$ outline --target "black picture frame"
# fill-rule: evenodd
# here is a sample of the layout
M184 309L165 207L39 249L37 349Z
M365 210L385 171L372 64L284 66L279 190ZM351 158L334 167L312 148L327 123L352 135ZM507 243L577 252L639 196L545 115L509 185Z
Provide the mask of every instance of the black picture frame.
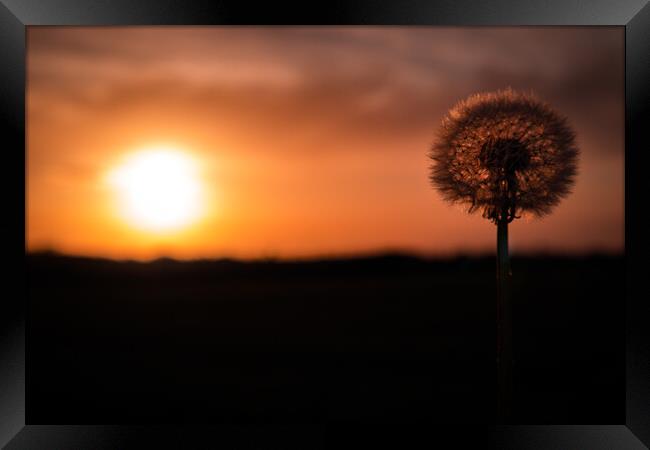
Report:
M552 0L541 2L509 0L478 2L467 0L453 2L414 0L408 2L344 1L293 3L199 0L0 0L0 117L4 170L1 180L4 204L2 226L5 293L0 316L0 445L9 449L38 448L74 449L89 448L158 448L164 445L176 448L198 448L201 442L212 442L204 447L214 448L226 441L238 442L237 447L263 448L285 444L288 438L305 449L326 446L325 428L319 426L299 432L288 428L203 426L184 427L166 426L87 426L39 425L27 423L25 379L25 294L27 282L25 268L25 125L26 26L37 25L324 24L487 26L512 25L605 25L625 27L625 232L627 343L626 352L626 419L624 424L544 426L445 427L426 434L426 442L435 445L442 439L451 439L461 448L471 438L474 448L551 449L585 448L594 449L633 449L650 447L650 336L647 325L650 315L647 288L643 283L646 217L643 211L643 156L650 148L648 133L650 97L650 5L644 0L608 1ZM405 437L398 438L403 447Z

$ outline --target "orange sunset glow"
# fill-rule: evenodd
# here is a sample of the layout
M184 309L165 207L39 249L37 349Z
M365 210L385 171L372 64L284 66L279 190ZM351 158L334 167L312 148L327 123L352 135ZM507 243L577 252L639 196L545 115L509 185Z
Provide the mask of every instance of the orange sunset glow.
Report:
M493 28L363 27L28 27L27 104L27 251L52 250L68 254L143 260L165 256L182 259L230 257L239 258L302 258L393 251L427 255L494 252L495 227L487 220L445 203L429 183L427 152L444 114L459 100L477 92L509 87L534 92L567 117L576 132L580 156L574 192L544 219L525 217L512 223L510 237L512 252L619 253L624 250L624 29L599 27Z

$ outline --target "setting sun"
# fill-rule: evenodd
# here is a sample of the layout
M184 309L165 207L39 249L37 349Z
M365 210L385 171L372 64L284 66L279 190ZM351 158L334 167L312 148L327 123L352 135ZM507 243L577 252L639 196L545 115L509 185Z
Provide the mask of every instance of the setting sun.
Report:
M139 151L131 154L116 168L109 172L108 181L117 193L121 217L133 226L151 231L166 231L177 230L196 221L202 212L202 204L201 200L202 188L199 178L197 164L191 157L180 151L173 149L157 149Z

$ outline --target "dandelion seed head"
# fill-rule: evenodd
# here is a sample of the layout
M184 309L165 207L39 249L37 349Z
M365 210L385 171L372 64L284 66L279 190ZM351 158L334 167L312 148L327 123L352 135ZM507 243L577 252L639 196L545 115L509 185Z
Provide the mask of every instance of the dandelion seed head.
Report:
M495 222L512 220L528 213L539 217L550 213L559 202L570 193L577 173L577 160L579 152L575 142L575 135L566 118L558 114L533 94L526 94L507 89L495 92L475 94L456 104L443 119L429 154L431 160L430 179L434 187L440 191L444 199L450 202L466 204L470 213L481 211L483 216Z

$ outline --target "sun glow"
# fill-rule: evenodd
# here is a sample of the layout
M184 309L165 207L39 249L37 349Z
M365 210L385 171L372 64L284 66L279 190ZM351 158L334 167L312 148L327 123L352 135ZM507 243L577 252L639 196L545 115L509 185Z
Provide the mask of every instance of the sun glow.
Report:
M137 152L127 156L124 161L108 174L108 180L116 192L119 202L119 207L122 218L134 227L150 231L166 232L179 230L197 221L201 215L203 207L202 189L197 162L187 154L179 150L164 148L157 148Z

